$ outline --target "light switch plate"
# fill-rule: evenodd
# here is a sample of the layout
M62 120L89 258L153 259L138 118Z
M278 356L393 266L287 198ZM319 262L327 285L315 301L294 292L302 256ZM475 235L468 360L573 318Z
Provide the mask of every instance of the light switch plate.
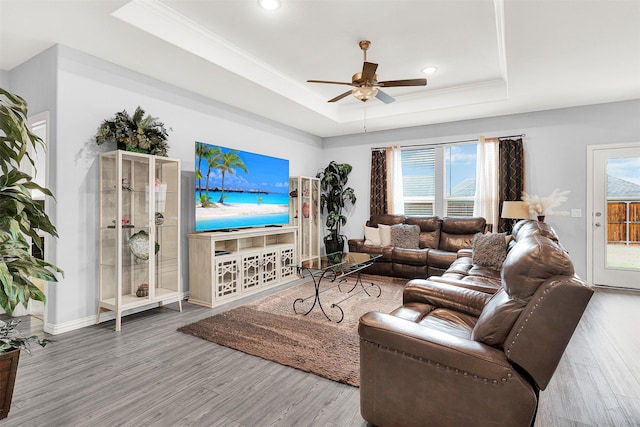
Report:
M571 217L582 217L582 213L581 209L571 209Z

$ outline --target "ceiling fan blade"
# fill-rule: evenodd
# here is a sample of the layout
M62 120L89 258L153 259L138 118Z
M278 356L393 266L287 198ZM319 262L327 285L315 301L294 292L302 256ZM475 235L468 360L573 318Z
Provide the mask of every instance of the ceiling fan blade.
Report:
M340 95L339 95L332 99L327 102L335 102L340 100L351 94L353 92L350 90L346 92Z
M360 80L360 82L368 82L373 80L378 66L376 63L364 62L363 66L362 73Z
M410 86L427 86L427 78L418 78L416 79L396 80L377 82L382 87L389 87Z
M376 95L376 99L377 98L386 104L389 104L395 101L395 98L392 97L379 89L378 90Z
M345 85L353 85L353 83L349 82L340 82L334 81L316 80L307 80L307 82L316 83L336 84Z

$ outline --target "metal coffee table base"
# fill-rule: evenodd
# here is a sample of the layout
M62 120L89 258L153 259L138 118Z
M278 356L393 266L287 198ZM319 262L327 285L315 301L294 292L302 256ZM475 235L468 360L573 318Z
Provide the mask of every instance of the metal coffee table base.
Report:
M324 270L319 274L307 269L314 282L315 293L305 298L297 298L293 303L293 309L296 314L308 315L317 305L325 316L330 321L335 321L325 311L320 298L320 294L331 289L337 288L342 292L341 286L346 280L345 276L357 271L351 271L344 274L338 275L332 270ZM362 281L361 275L358 268L357 273L357 277L355 282L350 290L346 292L349 295L337 302L331 304L329 308L339 310L340 316L336 323L342 322L344 318L344 312L339 304L364 291L370 297L373 295L368 291L377 289L377 293L376 298L380 297L381 293L381 289L379 285L372 283L365 285ZM298 312L295 304L302 303L314 297L312 306L306 312L302 313ZM324 278L333 282L338 281L338 283L321 290L320 285ZM357 286L360 286L360 289L356 291Z

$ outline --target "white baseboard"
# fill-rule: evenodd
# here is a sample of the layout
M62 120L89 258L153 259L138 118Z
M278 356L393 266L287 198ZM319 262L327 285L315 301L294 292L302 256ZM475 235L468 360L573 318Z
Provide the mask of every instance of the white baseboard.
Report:
M45 332L52 335L57 335L97 324L96 323L96 314L67 322L54 324L52 323L45 323L44 328ZM142 307L137 307L123 312L123 316L138 313L153 308L160 307L160 303L152 303ZM100 323L116 319L115 318L115 312L110 311L100 314ZM188 298L189 294L188 292L183 292L181 299L183 301ZM163 305L170 303L176 302L179 300L177 299L163 301Z

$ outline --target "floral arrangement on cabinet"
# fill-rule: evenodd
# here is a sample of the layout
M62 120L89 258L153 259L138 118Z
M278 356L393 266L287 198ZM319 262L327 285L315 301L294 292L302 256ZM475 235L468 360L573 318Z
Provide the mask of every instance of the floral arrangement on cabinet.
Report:
M561 191L559 189L555 189L549 196L543 197L536 195L532 195L525 192L522 193L522 200L528 204L530 211L534 213L538 218L539 221L544 221L544 217L547 215L553 215L568 216L570 212L564 211L556 211L555 209L568 200L566 196L570 191L569 190Z

